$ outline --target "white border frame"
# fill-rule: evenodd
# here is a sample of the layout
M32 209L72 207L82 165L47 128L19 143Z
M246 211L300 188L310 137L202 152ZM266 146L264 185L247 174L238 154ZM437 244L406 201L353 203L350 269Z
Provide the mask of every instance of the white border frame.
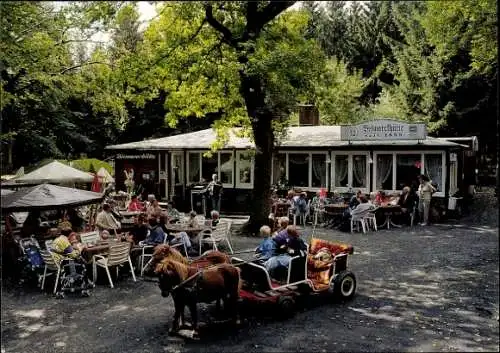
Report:
M360 190L364 193L368 192L370 188L370 152L361 150L357 151L347 151L339 150L337 151L332 151L331 154L331 190L339 192L348 192L350 188L352 192ZM366 157L366 178L365 183L366 187L352 187L353 175L353 155L361 155ZM351 185L351 188L347 187L337 186L335 184L335 156L348 156L348 184Z
M186 170L186 178L187 184L197 183L201 181L203 172L202 162L203 158L203 154L210 150L188 150L187 153ZM199 181L194 181L190 180L189 169L190 158L190 154L198 154L199 158L198 157L199 169ZM217 154L217 173L219 181L220 179L220 154L223 153L227 154L231 154L234 162L235 155L233 151L229 151L221 150L223 151L213 152L213 154ZM224 188L233 188L235 175L234 163L232 166L232 178L231 183L224 183L222 184ZM253 160L252 162L252 181L253 179Z
M236 188L245 189L251 189L253 188L254 180L254 158L255 157L251 156L250 177L250 183L241 183L240 180L240 156L246 154L250 154L253 152L249 151L245 151L236 151L236 170L234 174L235 174L236 179Z
M405 155L412 154L416 155L420 154L421 165L420 172L423 175L425 171L425 155L430 154L435 154L433 155L441 154L442 158L442 179L440 187L440 191L433 194L434 197L445 197L445 189L447 176L446 163L446 151L440 150L434 150L416 151L406 150L402 151L398 150L394 151L387 151L379 150L373 152L373 171L372 190L377 191L379 190L376 188L377 168L377 159L378 155L392 155L393 161L393 166L392 185L395 190L384 190L385 192L392 193L400 192L401 190L396 190L396 184L397 176L396 178L397 168L397 159L396 155L401 154Z

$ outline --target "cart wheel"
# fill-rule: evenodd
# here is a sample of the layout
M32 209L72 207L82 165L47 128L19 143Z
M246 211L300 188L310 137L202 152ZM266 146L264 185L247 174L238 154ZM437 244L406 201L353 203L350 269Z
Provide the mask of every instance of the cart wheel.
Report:
M64 299L64 293L61 292L57 292L55 296L57 300L58 299Z
M350 299L354 296L356 288L356 279L354 274L350 271L343 271L336 275L331 285L331 289L335 298L337 299L346 300Z
M288 318L294 316L295 312L295 301L293 297L289 296L282 296L278 298L277 303L279 312L279 316L282 318Z

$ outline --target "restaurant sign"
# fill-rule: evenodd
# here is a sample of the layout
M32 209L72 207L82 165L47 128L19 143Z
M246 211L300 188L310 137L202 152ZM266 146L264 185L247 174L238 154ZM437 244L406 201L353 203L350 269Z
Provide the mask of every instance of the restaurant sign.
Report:
M142 154L118 154L116 155L116 159L156 159L156 155L149 153L144 153Z
M424 123L407 123L394 120L385 119L383 120L378 120L370 121L355 125L345 125L341 126L341 140L346 141L387 140L425 140L427 135L426 126Z

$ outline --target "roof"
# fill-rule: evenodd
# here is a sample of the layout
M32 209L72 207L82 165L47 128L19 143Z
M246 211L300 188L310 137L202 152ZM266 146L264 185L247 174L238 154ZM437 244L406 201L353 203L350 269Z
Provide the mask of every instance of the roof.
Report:
M57 161L53 161L29 173L10 180L19 183L63 183L67 182L76 183L85 183L93 181L93 176L90 174L66 165Z
M286 138L281 141L280 146L289 148L322 147L363 146L418 146L445 147L460 147L460 145L449 141L430 137L422 141L410 140L351 141L340 141L340 126L322 126L309 126L289 127ZM179 149L209 149L216 137L216 132L212 129L206 129L204 130L172 136L129 143L107 146L106 150L156 150ZM228 142L224 148L229 149L243 149L254 148L254 143L246 138L236 137L235 132L241 128L233 128Z

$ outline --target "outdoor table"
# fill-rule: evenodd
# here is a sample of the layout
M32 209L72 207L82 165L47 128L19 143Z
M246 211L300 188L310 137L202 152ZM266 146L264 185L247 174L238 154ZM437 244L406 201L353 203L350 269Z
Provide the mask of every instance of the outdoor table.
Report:
M338 203L336 204L328 204L324 206L324 212L331 220L331 226L335 226L340 224L341 222L342 216L344 215L345 211L349 206L346 204L342 204Z
M380 214L385 217L384 223L378 227L382 228L386 226L387 226L387 229L390 229L390 226L396 227L400 229L401 225L395 224L392 220L393 216L401 214L401 206L397 205L386 204L386 205L379 206L375 211L378 214Z
M190 238L194 238L195 237L201 232L206 229L206 228L200 225L194 226L192 227L188 224L183 224L175 223L173 224L169 224L165 225L165 229L170 233L170 232L175 233L186 232Z

